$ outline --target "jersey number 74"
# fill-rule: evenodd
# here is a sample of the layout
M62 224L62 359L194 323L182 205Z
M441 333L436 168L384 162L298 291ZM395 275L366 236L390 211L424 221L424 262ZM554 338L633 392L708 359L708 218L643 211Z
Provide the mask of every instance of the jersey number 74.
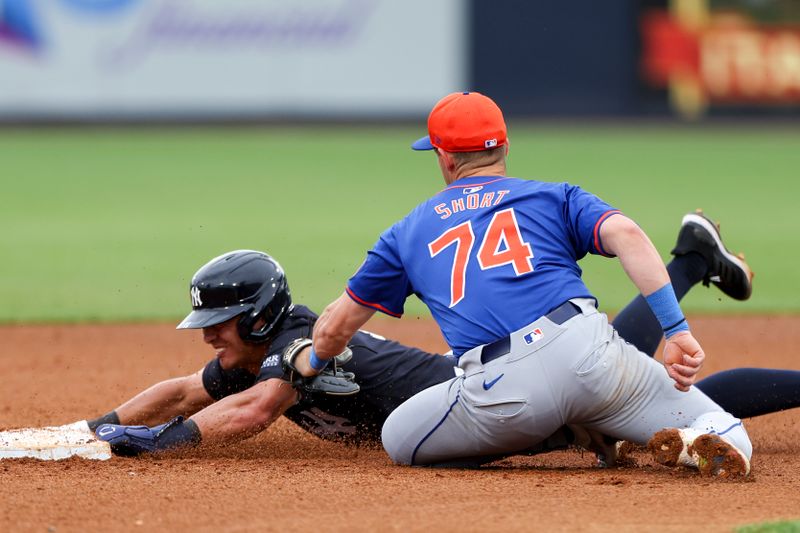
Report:
M511 264L517 276L534 272L531 260L534 256L531 245L523 241L513 208L509 208L495 213L481 241L477 255L478 265L484 270ZM466 274L467 266L473 246L476 240L471 221L466 221L445 231L428 245L430 255L432 259L452 244L456 245L451 272L451 301L449 307L453 307L465 297Z

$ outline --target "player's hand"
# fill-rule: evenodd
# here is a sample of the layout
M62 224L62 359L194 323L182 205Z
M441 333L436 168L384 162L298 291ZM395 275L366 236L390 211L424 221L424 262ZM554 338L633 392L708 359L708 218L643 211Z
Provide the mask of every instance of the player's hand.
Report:
M675 382L675 388L686 393L695 381L705 359L705 355L700 345L690 332L685 331L676 334L666 341L664 352L664 365L668 374Z
M98 427L95 433L98 439L109 443L112 451L115 455L131 457L164 450L165 446L159 446L158 439L166 430L183 422L183 416L177 416L168 422L154 427L111 424L103 424Z
M304 376L297 367L298 357L300 353L310 348L312 340L300 338L289 344L283 354L282 362L284 371L288 374L289 380L293 387L306 395L349 396L360 392L360 387L355 381L355 375L351 372L345 372L338 368L352 358L352 351L348 348L342 353L332 359L331 364L320 372L308 377Z
M112 451L115 455L131 457L146 453L151 453L155 451L155 443L156 431L146 426L131 426L111 424L103 424L97 428L96 435L98 439L109 443Z

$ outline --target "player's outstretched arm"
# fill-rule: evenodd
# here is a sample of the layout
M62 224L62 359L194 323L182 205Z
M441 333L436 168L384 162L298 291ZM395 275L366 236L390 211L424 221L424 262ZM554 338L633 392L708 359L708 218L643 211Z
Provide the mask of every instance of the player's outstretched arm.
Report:
M606 220L600 230L600 236L605 250L617 256L624 270L645 298L662 326L666 337L664 356L664 364L677 389L685 391L694 383L705 357L703 350L688 330L688 326L675 296L666 268L651 241L638 225L624 215L615 215Z
M621 214L617 214L607 219L600 228L600 235L604 249L618 257L625 272L644 296L654 292L670 281L666 268L659 254L646 234L635 222Z
M190 419L197 425L204 444L237 441L254 435L266 429L290 407L297 402L298 393L290 384L280 379L274 378L260 382L241 392L226 397L194 414Z
M209 405L214 401L203 386L202 370L188 376L166 380L156 384L143 391L121 405L106 417L113 414L117 416L117 421L109 420L102 421L126 425L140 425L153 426L167 421L179 415L186 417L195 413Z
M312 376L321 370L323 366L316 366L316 362L325 362L340 354L345 350L350 339L375 313L374 309L359 304L354 301L345 293L332 303L328 305L316 323L313 332L313 349L309 352L311 356L298 357L295 364L298 371L305 376Z
M264 430L287 409L297 401L297 394L291 386L279 379L269 379L239 393L230 395L198 412L188 420L178 415L167 423L152 427L139 425L101 424L96 432L98 438L109 443L112 451L116 455L133 456L207 444L215 444L240 440Z

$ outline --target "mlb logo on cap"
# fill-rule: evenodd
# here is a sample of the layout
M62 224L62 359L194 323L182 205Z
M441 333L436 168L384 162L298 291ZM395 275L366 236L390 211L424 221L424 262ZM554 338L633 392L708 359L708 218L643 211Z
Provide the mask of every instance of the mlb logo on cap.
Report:
M502 112L493 100L477 92L453 93L441 99L433 108L428 118L428 136L422 138L411 145L414 150L429 150L436 148L449 152L473 152L496 148L507 144L507 129Z

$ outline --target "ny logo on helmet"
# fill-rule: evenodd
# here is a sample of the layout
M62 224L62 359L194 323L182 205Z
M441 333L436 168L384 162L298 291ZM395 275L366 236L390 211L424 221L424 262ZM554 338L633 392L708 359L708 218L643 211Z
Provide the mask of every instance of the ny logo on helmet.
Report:
M200 291L199 287L195 286L191 288L190 293L192 301L192 306L197 307L202 306L202 301L200 295Z

